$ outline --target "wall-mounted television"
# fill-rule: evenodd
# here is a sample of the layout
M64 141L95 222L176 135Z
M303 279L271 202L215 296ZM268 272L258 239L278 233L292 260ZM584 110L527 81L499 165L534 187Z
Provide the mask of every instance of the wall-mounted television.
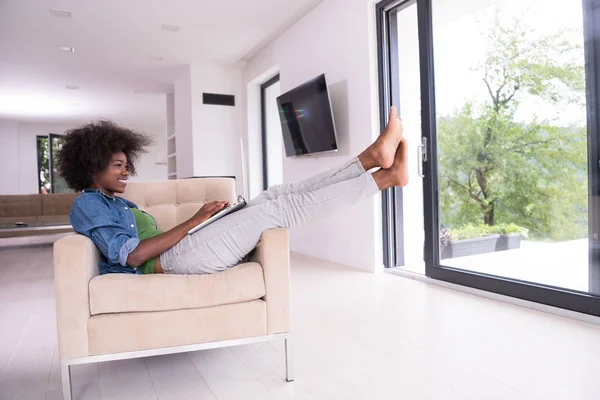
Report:
M325 75L323 74L281 95L277 99L285 149L287 157L334 151L338 150L334 120Z

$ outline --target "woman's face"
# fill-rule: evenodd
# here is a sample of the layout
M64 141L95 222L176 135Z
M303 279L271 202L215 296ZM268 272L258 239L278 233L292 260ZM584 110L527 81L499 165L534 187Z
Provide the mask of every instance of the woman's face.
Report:
M118 152L113 154L107 167L101 172L96 175L92 187L93 188L102 190L105 194L112 197L116 193L124 193L129 175L127 168L127 156L122 152Z

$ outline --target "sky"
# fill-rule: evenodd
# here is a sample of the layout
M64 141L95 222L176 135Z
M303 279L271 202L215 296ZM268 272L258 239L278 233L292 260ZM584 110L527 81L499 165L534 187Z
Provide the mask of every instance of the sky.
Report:
M485 61L487 50L487 31L492 27L497 10L501 24L509 24L517 18L526 26L533 30L528 39L533 39L568 29L571 33L564 35L565 39L583 46L583 18L581 1L567 0L517 0L493 1L453 0L451 10L449 0L433 0L434 59L436 92L436 104L438 115L449 115L468 100L482 101L490 98L482 78L482 72L475 69ZM549 103L524 99L517 112L516 120L530 121L535 117L554 120L561 125L585 126L586 115L584 106L554 106ZM582 47L579 58L583 66L584 58Z

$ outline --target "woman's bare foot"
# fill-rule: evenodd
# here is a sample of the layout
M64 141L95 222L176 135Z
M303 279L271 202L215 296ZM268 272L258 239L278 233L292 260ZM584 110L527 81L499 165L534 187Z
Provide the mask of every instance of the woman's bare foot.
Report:
M402 187L407 185L409 181L408 162L408 147L406 139L402 138L399 146L395 154L394 161L391 167L387 169L382 169L374 173L373 176L380 190L386 189L391 187L400 186Z
M400 142L400 144L396 152L393 164L389 170L395 177L395 186L400 186L402 187L407 185L409 181L408 160L408 144L406 138L403 137Z
M378 167L385 169L390 168L394 162L395 153L403 136L403 126L396 109L393 105L390 110L388 125L375 142L359 155L359 159L366 171Z

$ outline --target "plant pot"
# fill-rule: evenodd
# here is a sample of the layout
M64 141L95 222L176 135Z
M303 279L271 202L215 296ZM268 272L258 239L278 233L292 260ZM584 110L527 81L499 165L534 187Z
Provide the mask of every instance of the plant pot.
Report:
M520 248L521 237L521 233L514 233L510 234L501 234L496 244L496 251L512 250Z
M487 253L496 252L496 244L500 236L500 235L495 234L482 237L452 241L450 242L448 246L443 249L441 257L442 259L449 258L454 258Z
M452 253L452 244L450 241L447 246L442 249L441 255L441 259L444 259L453 258Z

